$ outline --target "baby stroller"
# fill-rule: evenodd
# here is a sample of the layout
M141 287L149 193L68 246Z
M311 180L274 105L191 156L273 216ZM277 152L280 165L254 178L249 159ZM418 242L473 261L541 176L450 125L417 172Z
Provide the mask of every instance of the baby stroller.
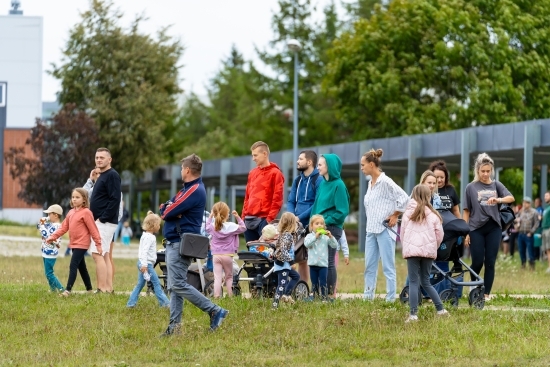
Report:
M235 296L241 294L240 281L247 281L249 284L249 289L252 297L257 298L267 297L269 298L274 297L278 279L274 272L274 262L271 256L276 247L272 244L267 242L254 241L247 243L247 251L242 251L238 252L238 258L244 262L238 272L233 278L233 292ZM298 281L291 294L295 300L303 300L309 297L309 286L305 281ZM305 235L305 231L301 225L298 231L299 240ZM243 270L247 275L247 277L241 277Z
M200 259L196 259L196 264L191 264L188 270L187 277L187 282L208 297L214 297L214 276L212 271L208 268L206 264L203 265ZM157 259L154 265L154 269L158 266L162 273L163 274L158 276L162 283L163 291L168 295L167 278L167 267L165 259L165 249L157 250ZM149 281L147 284L147 289L146 294L154 293L153 284ZM164 241L163 244L165 246Z
M450 288L442 290L439 294L442 302L447 302L457 308L459 303L458 290L459 287L468 286L475 287L470 292L468 297L469 305L479 309L483 309L485 303L484 292L484 280L462 261L462 247L458 243L461 237L469 234L469 225L463 220L455 217L450 211L444 210L440 210L439 212L442 217L444 234L443 240L438 250L436 261L453 261L456 265L449 271L443 271L434 263L432 267L430 276L431 284L435 285L446 280L450 284ZM409 286L405 286L400 294L400 301L407 304L409 297ZM469 272L475 280L469 282L463 281L465 272ZM387 227L387 223L383 223L386 227L393 232L391 228ZM419 303L422 299L421 293L419 297ZM417 290L422 293L422 289Z

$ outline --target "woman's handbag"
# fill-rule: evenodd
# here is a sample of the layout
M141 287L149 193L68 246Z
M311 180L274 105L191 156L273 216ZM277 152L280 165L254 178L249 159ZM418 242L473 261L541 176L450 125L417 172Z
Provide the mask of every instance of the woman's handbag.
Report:
M506 204L502 204L499 209L500 220L501 222L502 231L506 231L513 223L515 219L515 214L513 210L510 206Z

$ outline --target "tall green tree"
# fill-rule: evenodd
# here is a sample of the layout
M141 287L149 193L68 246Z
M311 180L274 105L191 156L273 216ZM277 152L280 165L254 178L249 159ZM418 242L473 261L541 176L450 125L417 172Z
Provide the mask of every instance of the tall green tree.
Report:
M171 124L177 113L176 97L180 90L178 86L179 62L183 49L179 41L168 36L166 28L159 31L155 38L138 31L144 18L138 16L127 29L120 26L121 12L114 9L112 1L92 0L90 9L82 14L82 20L71 31L60 65L54 65L51 74L61 81L61 90L58 96L61 103L75 103L77 107L91 115L99 126L100 144L110 148L114 158L114 166L120 170L130 170L137 174L166 161L166 149L174 149L171 134L175 128Z
M356 0L351 2L344 2L343 5L344 8L351 17L352 20L365 19L369 19L374 13L375 6L379 4L382 5L387 2L389 2L389 0L385 2L380 0Z
M299 67L299 107L298 111L300 135L299 142L300 146L311 146L341 141L349 136L344 126L340 124L333 111L333 99L322 91L321 86L328 58L327 53L334 39L338 36L340 25L334 3L329 4L324 10L322 21L315 23L311 18L316 9L311 4L310 0L279 0L279 11L274 13L272 21L274 36L270 42L268 50L258 50L258 56L273 73L274 77L270 81L269 87L271 94L269 99L274 107L278 107L281 112L293 108L294 74L293 52L288 49L287 42L291 39L296 39L302 44L302 50L298 53ZM282 149L289 149L292 144L292 118L287 118L289 121L281 141L277 148ZM281 114L269 117L273 124L283 124L285 115Z
M503 123L547 117L550 113L550 46L547 41L550 34L550 26L547 21L550 14L550 0L525 1L521 0L500 1L486 0L392 0L386 11L377 7L370 20L359 20L352 31L345 34L335 42L331 53L325 86L336 99L339 116L354 129L354 139L359 139L431 132L482 125Z
M209 105L205 105L196 96L192 96L184 107L180 122L190 130L196 132L196 136L189 136L193 140L184 146L183 154L195 152L204 158L209 159L248 154L250 145L256 140L266 140L270 137L281 135L280 124L268 124L268 117L274 113L272 106L266 102L264 86L267 79L257 71L251 62L246 62L239 51L233 46L229 56L222 63L222 67L215 77L210 81L208 88Z

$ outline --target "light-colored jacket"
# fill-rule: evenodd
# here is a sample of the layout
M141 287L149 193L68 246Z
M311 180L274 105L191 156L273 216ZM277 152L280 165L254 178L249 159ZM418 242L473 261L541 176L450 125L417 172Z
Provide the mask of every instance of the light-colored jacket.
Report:
M332 235L330 238L326 235L321 235L317 239L314 233L309 233L305 239L304 244L308 249L308 266L328 267L328 246L336 249L338 244L336 240Z
M427 207L425 209L426 217L424 221L420 222L414 222L409 219L417 205L415 200L411 199L408 204L402 220L401 231L400 235L402 243L402 252L403 258L418 257L436 259L437 255L437 251L443 238L444 234L440 218Z

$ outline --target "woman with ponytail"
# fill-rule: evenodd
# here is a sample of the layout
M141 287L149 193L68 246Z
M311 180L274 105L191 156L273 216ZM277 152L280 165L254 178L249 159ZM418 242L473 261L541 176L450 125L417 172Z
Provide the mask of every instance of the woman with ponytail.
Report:
M232 296L233 268L233 257L237 251L239 246L239 234L243 233L246 229L245 224L236 211L231 211L238 223L228 222L229 216L229 208L227 204L223 202L217 202L212 208L210 216L206 222L206 231L211 237L210 243L214 266L214 297L218 299L221 295L222 285L222 279L224 277L228 296ZM221 274L225 272L225 277Z

